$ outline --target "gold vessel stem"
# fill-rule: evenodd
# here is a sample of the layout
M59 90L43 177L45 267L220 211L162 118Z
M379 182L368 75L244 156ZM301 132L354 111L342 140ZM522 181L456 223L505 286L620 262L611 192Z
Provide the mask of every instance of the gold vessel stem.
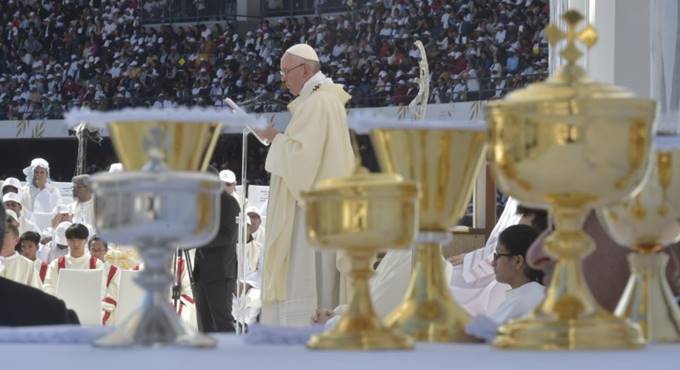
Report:
M433 294L442 296L451 299L451 297L445 277L442 261L441 246L437 243L423 243L416 246L416 260L414 268L413 275L421 278L419 279L413 279L409 287L409 293L413 293L415 298L421 300L425 300Z
M680 342L680 311L667 281L665 272L669 258L667 254L661 251L661 247L655 248L656 252L649 252L649 246L633 246L635 252L628 254L628 259L631 269L631 275L615 311L615 315L625 318L639 325L646 341L654 343Z
M341 330L356 330L356 328L369 326L374 327L381 326L378 322L377 316L370 294L369 279L374 273L371 268L372 254L364 254L354 253L350 256L353 262L350 273L353 284L352 285L351 294L347 310L338 324L337 328ZM366 320L377 321L368 323Z
M590 314L601 308L593 297L585 281L582 268L582 259L594 250L594 243L582 229L586 214L582 209L565 208L555 208L550 210L555 222L555 232L545 240L545 249L550 255L557 260L551 281L546 293L546 300L538 307L540 311L552 314L563 320L575 319L581 316Z
M466 334L464 328L471 318L467 312L455 303L450 293L444 272L441 250L441 241L449 237L446 233L422 232L418 236L418 243L415 249L416 260L411 279L404 299L400 305L388 315L385 321L388 326L396 329L412 337L417 341L440 342L475 342L479 340Z

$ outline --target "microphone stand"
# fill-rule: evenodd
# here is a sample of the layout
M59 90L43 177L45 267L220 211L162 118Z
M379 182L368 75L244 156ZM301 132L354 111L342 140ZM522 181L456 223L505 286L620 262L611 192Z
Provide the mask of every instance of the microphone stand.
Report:
M248 238L248 229L245 210L246 204L246 193L248 184L247 175L248 135L252 133L265 147L271 144L266 140L262 139L251 127L247 126L242 132L242 148L241 175L242 191L239 197L240 201L241 210L237 220L238 228L237 266L236 299L236 309L237 317L234 318L236 322L236 335L245 334L246 328L246 324L244 318L244 314L246 306L245 297L245 278L246 246ZM241 107L253 105L263 100L285 105L286 103L274 98L270 98L268 93L264 93L241 103ZM231 109L245 114L246 112L227 97L224 101Z

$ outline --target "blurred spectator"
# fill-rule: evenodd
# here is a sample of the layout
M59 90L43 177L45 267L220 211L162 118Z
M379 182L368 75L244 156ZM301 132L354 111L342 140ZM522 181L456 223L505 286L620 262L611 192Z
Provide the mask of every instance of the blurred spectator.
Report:
M407 104L415 95L419 53L412 42L422 40L430 63L431 103L498 98L513 89L546 76L547 48L543 32L549 13L547 0L418 0L319 2L321 11L331 5L348 7L350 11L336 15L265 20L254 30L238 34L230 23L145 27L141 21L143 16L163 13L166 1L110 0L68 1L54 0L28 1L8 0L0 2L0 119L61 118L64 111L78 105L104 110L133 106L166 107L176 105L220 106L225 96L241 102L268 91L270 98L249 108L256 111L276 111L285 109L285 102L291 99L280 83L278 64L282 51L294 43L307 42L318 50L324 71L339 83L345 84L353 98L349 103L355 107L398 105Z

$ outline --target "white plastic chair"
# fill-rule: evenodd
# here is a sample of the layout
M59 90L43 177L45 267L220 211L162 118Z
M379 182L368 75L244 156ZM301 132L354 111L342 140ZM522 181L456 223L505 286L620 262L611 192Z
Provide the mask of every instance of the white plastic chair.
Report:
M114 322L115 325L120 325L128 318L131 313L137 310L143 301L145 292L134 281L134 279L141 271L125 270L120 270L120 279L118 297L118 303L115 311Z
M102 269L91 270L75 269L61 269L59 272L56 290L56 296L63 300L68 308L75 310L82 325L102 325L102 300L104 296L104 273Z

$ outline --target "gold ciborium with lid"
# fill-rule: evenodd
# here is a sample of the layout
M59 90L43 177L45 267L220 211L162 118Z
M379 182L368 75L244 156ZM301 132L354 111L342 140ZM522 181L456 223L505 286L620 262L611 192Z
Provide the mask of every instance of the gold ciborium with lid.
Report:
M353 175L343 178L334 178L322 181L316 188L303 194L305 204L307 236L317 248L342 250L351 260L351 296L347 309L333 329L311 338L307 346L312 349L369 350L413 349L413 341L408 337L385 326L376 313L371 299L368 281L373 274L372 262L377 253L388 249L405 249L411 245L417 230L418 189L415 183L407 181L396 175L368 173L365 169L358 169Z
M557 261L545 300L528 316L502 325L494 342L497 347L513 349L562 350L629 348L639 348L643 342L638 326L605 310L594 300L583 276L581 260L596 247L581 228L589 210L629 198L639 192L648 169L654 126L655 104L652 100L636 98L631 92L615 86L589 80L584 71L576 62L581 55L576 45L577 40L590 48L597 41L597 32L590 26L576 30L582 17L577 11L568 11L563 15L568 27L565 33L552 24L545 31L552 45L565 38L567 43L560 53L566 63L546 81L515 91L502 100L489 103L486 112L489 135L489 161L500 189L527 205L548 208L556 229L545 243L545 249Z
M616 315L627 319L640 325L645 340L649 342L664 343L680 341L680 310L666 278L666 268L669 257L662 249L680 240L680 136L658 136L655 141L655 151L649 176L641 192L633 198L598 210L598 216L604 228L616 242L631 249L628 259L631 270L631 275L615 311Z

